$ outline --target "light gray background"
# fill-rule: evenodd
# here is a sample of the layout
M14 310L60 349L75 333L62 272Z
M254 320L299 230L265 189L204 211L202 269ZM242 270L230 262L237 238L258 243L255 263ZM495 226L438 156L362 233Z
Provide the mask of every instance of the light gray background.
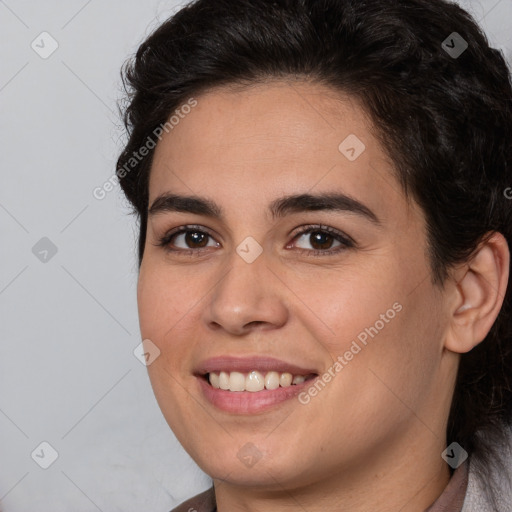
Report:
M134 511L169 511L173 506L210 485L210 479L200 471L177 442L157 406L145 368L133 354L140 341L136 301L136 224L118 186L102 200L94 199L92 191L111 177L125 137L115 103L121 95L119 67L152 30L180 7L177 1L92 0L54 1L0 0L0 249L0 508L3 512ZM483 26L493 46L502 48L510 61L512 57L512 0L461 1ZM42 469L30 455L45 440L58 452L58 459L47 469ZM30 46L44 30L58 42L58 49L44 60ZM32 251L33 246L45 236L57 247L57 253L42 263ZM44 447L35 451L34 459L41 461L51 453Z

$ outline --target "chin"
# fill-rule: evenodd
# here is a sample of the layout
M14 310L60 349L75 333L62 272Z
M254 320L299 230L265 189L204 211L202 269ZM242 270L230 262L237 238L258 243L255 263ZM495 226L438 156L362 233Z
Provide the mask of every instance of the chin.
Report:
M218 439L194 443L194 451L187 451L203 471L212 478L229 482L236 485L251 486L275 487L277 481L281 485L288 483L291 487L305 475L304 468L308 465L300 451L291 454L285 449L287 440L276 438L272 444L268 439L251 439L249 436L234 435L232 439L227 433L226 438L221 444Z

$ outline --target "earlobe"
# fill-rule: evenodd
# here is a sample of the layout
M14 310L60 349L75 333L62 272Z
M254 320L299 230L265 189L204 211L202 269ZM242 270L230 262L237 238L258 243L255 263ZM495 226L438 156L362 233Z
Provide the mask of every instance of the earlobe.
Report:
M463 268L464 273L454 287L453 292L455 294L453 311L451 315L449 331L445 340L445 348L456 353L464 353L468 352L485 339L496 319L502 306L508 284L509 274L510 254L506 239L499 233L494 233L487 241L481 244L478 250Z

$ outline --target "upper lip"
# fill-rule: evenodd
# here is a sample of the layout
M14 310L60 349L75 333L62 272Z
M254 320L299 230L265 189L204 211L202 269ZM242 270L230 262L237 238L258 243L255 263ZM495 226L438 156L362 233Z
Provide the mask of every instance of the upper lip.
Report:
M246 373L254 370L263 372L270 371L275 371L281 373L287 372L296 375L308 375L317 373L315 369L304 367L271 357L254 356L250 357L238 357L226 355L210 358L200 363L197 368L195 373L202 375L212 372L227 371L225 372L237 371L242 373Z

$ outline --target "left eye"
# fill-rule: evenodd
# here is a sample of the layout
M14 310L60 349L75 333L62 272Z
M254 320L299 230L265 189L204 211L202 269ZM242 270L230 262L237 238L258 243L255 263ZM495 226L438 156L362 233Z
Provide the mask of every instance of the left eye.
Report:
M353 247L353 243L352 240L340 233L328 227L323 228L309 228L297 234L294 239L305 237L309 244L313 245L313 251L305 251L308 252L312 252L316 254L323 252L326 253L335 253L339 252L345 248ZM339 245L335 249L331 249L333 240L338 241Z
M300 252L316 255L332 254L356 246L351 238L327 226L311 226L294 235L293 240L300 238L309 236L309 243L313 246L313 250L299 248ZM217 247L220 245L216 242L212 245L208 245L208 238L214 238L209 233L194 226L184 226L171 231L162 237L156 245L163 247L169 252L190 254L199 252L208 247ZM180 238L185 243L186 247L177 249L173 247ZM335 249L331 249L333 240L338 241L339 245ZM291 247L287 244L286 248ZM315 245L320 248L314 248Z

